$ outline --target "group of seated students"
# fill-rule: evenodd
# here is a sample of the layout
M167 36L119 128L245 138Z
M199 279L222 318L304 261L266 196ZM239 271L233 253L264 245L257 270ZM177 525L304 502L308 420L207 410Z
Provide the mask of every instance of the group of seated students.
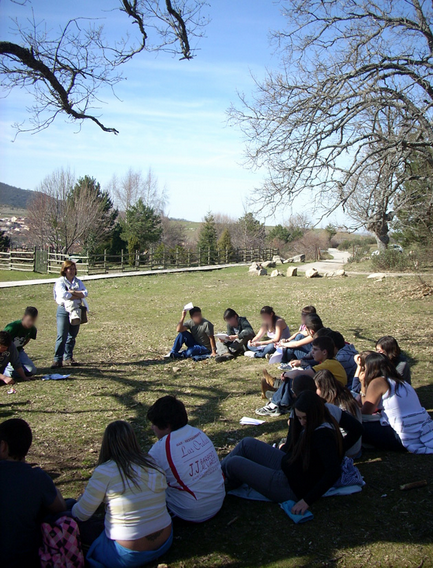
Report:
M121 420L110 423L104 432L98 463L80 499L64 499L49 476L39 468L26 463L25 459L32 442L32 433L29 425L22 419L10 419L0 424L0 546L2 565L9 568L32 568L40 565L38 551L41 544L40 524L44 519L53 521L62 516L74 517L79 526L82 542L90 547L87 554L88 564L93 567L130 567L141 566L158 558L169 549L173 541L173 517L200 524L215 516L222 507L226 492L220 463L213 444L203 431L190 425L184 403L172 396L165 396L156 401L148 410L147 417L158 440L147 453L143 451L131 425ZM103 503L105 507L105 518L101 521L95 513Z

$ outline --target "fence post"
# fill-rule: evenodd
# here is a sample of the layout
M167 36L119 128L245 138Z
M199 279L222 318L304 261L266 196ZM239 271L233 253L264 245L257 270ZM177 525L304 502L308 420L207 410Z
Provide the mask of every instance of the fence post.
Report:
M135 268L138 269L139 269L139 252L137 249L135 252Z
M191 252L189 248L188 250L187 257L187 261L188 267L191 267Z
M198 266L201 266L201 247L198 247Z
M163 266L164 270L166 266L166 250L164 244L163 246Z
M153 266L153 246L150 247L149 258L150 266L150 270L152 270Z
M106 254L106 249L104 249L104 273L107 273L106 264L107 257Z
M124 252L122 248L121 250L121 269L122 273L124 269Z

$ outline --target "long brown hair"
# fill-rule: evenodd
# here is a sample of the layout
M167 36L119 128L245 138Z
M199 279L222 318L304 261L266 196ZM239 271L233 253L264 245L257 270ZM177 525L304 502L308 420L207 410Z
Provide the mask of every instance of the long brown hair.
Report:
M131 483L138 489L137 473L133 469L134 464L144 469L149 468L159 470L152 458L141 450L135 433L131 425L125 421L118 420L113 422L108 425L104 433L98 463L100 465L109 461L113 460L116 464L123 482L124 488Z
M383 336L377 340L376 345L376 350L378 347L383 350L385 355L387 356L394 365L398 364L401 354L401 350L396 339L391 336Z
M396 391L398 391L399 387L405 384L404 380L388 357L380 353L373 352L365 359L365 384L368 386L373 379L380 377L384 377L388 384L390 386L389 378L396 382Z
M290 462L292 463L301 457L303 464L303 470L307 471L310 463L311 455L312 440L315 430L324 423L327 422L333 426L333 430L340 457L343 458L343 447L342 436L337 422L330 414L323 401L316 393L309 391L304 391L299 396L294 404L294 408L306 414L306 425L304 429L301 425L296 415L291 421L290 429L292 429L290 446L291 454Z
M317 372L314 378L316 386L321 392L320 396L328 403L341 407L355 417L357 417L357 411L359 408L354 398L348 389L335 379L334 375L328 370L322 370Z

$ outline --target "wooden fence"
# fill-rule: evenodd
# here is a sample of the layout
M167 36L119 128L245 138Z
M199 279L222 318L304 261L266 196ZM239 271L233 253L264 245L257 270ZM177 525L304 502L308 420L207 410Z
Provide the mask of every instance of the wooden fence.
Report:
M123 251L118 255L110 255L106 250L103 254L91 255L54 253L44 250L23 251L13 250L6 252L0 252L0 270L15 270L53 274L59 274L62 262L68 259L76 261L79 275L106 274L113 272L126 272L142 270L155 270L169 268L181 268L198 266L260 262L270 260L279 253L277 249L228 249L224 250L202 249L184 249L183 247L169 248L161 245L143 252L137 251L131 252Z

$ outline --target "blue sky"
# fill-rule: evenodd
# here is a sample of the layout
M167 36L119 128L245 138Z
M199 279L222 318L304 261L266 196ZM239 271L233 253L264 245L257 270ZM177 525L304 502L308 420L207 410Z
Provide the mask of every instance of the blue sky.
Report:
M13 141L15 133L12 125L28 118L26 107L31 104L31 96L17 90L0 102L0 139L1 181L27 189L34 189L47 174L60 167L70 167L78 177L86 174L96 177L103 187L114 174L121 175L130 167L146 172L150 166L169 193L169 215L199 221L209 210L238 217L248 205L249 193L259 185L263 174L252 172L242 166L244 145L240 131L227 125L227 108L237 101L237 91L251 93L254 87L253 75L260 79L268 68L277 67L278 61L269 44L269 31L279 27L282 22L279 5L269 0L214 0L208 10L211 20L206 30L206 37L200 40L197 57L191 61L180 61L168 54L142 53L124 67L123 72L127 79L116 87L117 100L109 91L102 94L101 117L106 125L116 127L121 133L117 136L105 133L90 122L85 122L78 133L78 127L59 117L49 129L37 134L21 134ZM33 3L37 19L46 19L53 28L71 17L89 14L89 4L94 15L100 16L102 8L107 8L107 0L77 0L71 3L64 0L39 0ZM0 25L2 37L7 36L11 18L27 10L7 0L0 3ZM119 13L118 17L123 29L128 29L126 17ZM291 212L287 210L281 213L280 220L288 217ZM111 6L116 6L116 0L109 0Z

